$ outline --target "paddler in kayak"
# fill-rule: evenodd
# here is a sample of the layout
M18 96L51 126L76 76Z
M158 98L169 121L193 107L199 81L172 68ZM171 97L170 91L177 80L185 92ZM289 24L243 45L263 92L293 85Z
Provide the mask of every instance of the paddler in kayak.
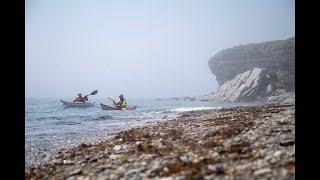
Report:
M116 104L117 106L122 108L126 108L126 101L123 96L122 93L119 97L119 98L116 102Z
M88 101L88 97L87 96L89 95L87 95L83 97L82 96L80 92L78 92L78 98L77 96L73 102L81 102L85 103L85 101Z

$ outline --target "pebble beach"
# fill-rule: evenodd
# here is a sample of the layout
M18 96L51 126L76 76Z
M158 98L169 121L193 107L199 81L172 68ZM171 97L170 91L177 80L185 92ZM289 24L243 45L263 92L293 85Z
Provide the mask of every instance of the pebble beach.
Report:
M73 180L134 179L295 179L295 104L268 104L266 105L243 106L228 108L191 111L182 113L176 118L154 123L141 127L134 128L124 131L120 131L111 139L93 144L82 144L77 147L58 153L47 163L27 169L25 173L25 179L64 179Z

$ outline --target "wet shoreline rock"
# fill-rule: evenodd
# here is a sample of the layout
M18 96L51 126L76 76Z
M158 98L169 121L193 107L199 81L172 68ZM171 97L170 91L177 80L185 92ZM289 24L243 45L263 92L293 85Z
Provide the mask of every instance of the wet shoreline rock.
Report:
M26 170L24 179L128 179L150 179L157 178L182 179L295 179L295 104L284 105L270 104L245 107L224 108L220 109L192 111L181 114L178 118L162 122L158 122L118 133L113 139L95 144L83 144L77 147L56 155L48 164L43 164L37 167Z

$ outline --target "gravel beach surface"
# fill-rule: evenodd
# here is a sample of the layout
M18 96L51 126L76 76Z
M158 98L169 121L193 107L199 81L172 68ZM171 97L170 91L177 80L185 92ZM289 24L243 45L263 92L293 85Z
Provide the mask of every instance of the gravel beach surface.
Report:
M191 111L183 113L177 118L119 132L112 139L94 144L83 144L75 148L60 152L48 163L27 169L25 173L25 179L64 179L73 180L131 179L295 179L295 104L289 104L283 105L275 104L268 105L246 106L208 110Z

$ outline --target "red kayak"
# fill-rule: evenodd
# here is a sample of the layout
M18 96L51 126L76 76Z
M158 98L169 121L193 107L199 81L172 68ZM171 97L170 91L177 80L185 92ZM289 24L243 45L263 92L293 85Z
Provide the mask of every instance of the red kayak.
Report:
M110 106L100 103L102 111L103 110L120 110L122 109L117 106ZM131 110L136 108L138 106L126 106L126 110Z

